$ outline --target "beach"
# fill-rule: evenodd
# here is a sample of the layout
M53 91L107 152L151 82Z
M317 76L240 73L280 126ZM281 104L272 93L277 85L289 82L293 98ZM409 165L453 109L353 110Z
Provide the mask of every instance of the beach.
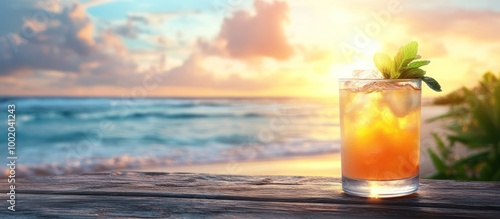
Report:
M322 176L340 176L340 132L337 99L269 98L156 98L142 99L127 103L118 98L33 98L25 97L0 100L1 104L14 103L19 108L16 129L19 135L17 151L19 176L28 177L32 176L76 174L125 170L144 171L211 173L224 174ZM429 105L429 99L423 99L422 110L421 145L421 172L424 177L433 172L432 165L427 155L427 147L434 146L430 132L438 130L441 124L437 123L427 124L425 120L445 112L447 108ZM4 166L1 170L6 176L9 170ZM51 130L45 132L39 130Z
M299 156L261 160L212 163L200 165L182 165L162 167L154 167L135 169L137 171L168 172L210 173L215 174L244 175L275 175L298 176L318 176L341 177L341 158L339 152L305 156ZM421 145L420 176L425 178L434 173L435 169L427 152L428 148L434 148L435 146L432 136L432 132L441 133L445 124L442 122L436 122L430 123L426 122L428 119L446 112L448 108L447 106L436 106L428 105L422 107L421 140Z

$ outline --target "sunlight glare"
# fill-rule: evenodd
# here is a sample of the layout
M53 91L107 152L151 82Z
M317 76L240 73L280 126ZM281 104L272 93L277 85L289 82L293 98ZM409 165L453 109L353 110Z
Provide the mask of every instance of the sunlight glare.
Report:
M341 78L352 78L352 72L355 70L362 70L377 69L373 61L373 57L377 52L381 51L382 45L378 40L374 39L369 42L367 46L359 49L360 52L360 56L356 57L355 60L350 63L332 65L330 68L330 74L337 76L336 79Z
M330 13L330 20L334 23L338 25L347 25L352 23L353 22L353 18L351 14L350 15L347 11L341 10L335 10Z
M376 182L370 182L370 195L368 195L372 198L378 199L379 197L379 191L378 186Z

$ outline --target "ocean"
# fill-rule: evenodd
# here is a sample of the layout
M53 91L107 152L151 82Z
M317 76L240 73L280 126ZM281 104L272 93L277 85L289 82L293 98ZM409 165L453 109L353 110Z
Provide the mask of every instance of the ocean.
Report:
M273 98L150 98L146 99L108 98L40 97L2 97L0 101L0 117L3 121L0 126L0 134L7 137L7 105L13 104L17 107L15 113L17 172L19 176L78 174L87 172L119 170L158 166L200 164L222 162L268 159L336 152L340 151L338 108L337 99ZM4 149L0 150L5 164L8 156L7 138L0 138L0 145L4 145ZM7 166L3 165L0 170L7 176Z

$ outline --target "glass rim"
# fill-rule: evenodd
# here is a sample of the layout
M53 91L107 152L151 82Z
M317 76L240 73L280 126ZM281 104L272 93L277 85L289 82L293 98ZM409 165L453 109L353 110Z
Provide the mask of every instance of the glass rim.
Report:
M421 81L423 80L420 78L398 79L376 79L358 78L339 78L338 80L339 82L356 81L360 81L371 82L369 81L378 82L409 82L416 81L414 82Z

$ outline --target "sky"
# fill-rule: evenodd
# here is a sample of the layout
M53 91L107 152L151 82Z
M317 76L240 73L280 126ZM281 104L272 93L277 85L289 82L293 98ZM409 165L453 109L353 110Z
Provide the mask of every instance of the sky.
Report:
M178 1L98 0L74 1L52 0L43 1L20 0L0 2L0 95L45 96L121 96L142 97L165 96L242 96L328 97L338 94L338 78L350 77L354 69L373 69L373 54L378 51L394 54L400 46L414 40L419 42L419 55L432 62L425 69L427 74L440 82L444 92L437 93L424 86L423 97L431 97L445 94L463 86L472 86L485 71L500 72L500 1L438 0L433 1L379 0L328 1L320 0L303 1L231 0L186 0Z

